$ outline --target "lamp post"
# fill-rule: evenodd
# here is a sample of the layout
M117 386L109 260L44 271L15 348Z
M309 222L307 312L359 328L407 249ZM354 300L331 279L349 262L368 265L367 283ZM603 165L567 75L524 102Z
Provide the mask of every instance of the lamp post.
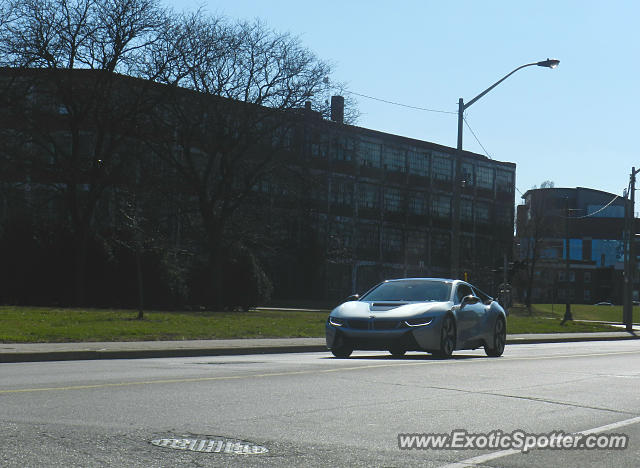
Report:
M517 71L523 68L534 66L539 66L549 68L555 68L559 65L560 61L556 59L547 59L547 60L536 62L526 64L518 67L475 97L465 104L463 98L459 98L458 109L458 127L457 150L462 151L463 129L463 115L465 110Z
M451 270L452 277L457 277L460 273L459 269L460 229L460 188L461 156L462 150L464 111L505 80L520 69L532 66L539 66L549 68L555 68L559 65L560 61L556 59L547 59L547 60L525 64L518 67L506 75L488 88L466 103L460 98L458 104L458 125L456 158L454 172L455 178L453 186L453 195L454 201L453 205L452 250L451 260L452 260Z

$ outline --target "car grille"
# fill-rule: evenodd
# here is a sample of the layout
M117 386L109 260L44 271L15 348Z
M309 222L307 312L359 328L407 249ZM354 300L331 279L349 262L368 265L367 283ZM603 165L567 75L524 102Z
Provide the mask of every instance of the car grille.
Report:
M353 320L349 320L348 323L349 328L360 330L366 330L370 329L377 330L387 330L396 329L404 323L396 320L361 320L355 319Z
M348 323L350 328L362 330L365 330L369 328L369 321L367 320L349 320Z
M373 325L375 330L387 330L394 329L398 327L398 321L380 320L374 320Z

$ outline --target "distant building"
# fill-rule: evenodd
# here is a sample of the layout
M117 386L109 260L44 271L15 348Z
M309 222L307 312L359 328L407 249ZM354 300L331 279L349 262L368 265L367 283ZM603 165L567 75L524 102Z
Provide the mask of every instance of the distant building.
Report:
M574 303L593 303L605 301L621 304L624 266L624 245L623 236L626 199L618 195L593 189L579 187L575 188L546 188L529 190L522 197L525 203L517 207L516 254L517 259L525 268L535 261L532 303L549 303L570 301ZM569 240L569 253L566 248L566 239ZM566 268L567 253L569 262L568 273Z

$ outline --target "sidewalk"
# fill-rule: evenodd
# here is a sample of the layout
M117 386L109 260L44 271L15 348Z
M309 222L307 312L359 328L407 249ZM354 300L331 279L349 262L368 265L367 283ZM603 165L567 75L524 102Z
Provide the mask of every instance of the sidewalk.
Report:
M278 338L272 339L193 340L185 341L102 342L66 343L0 343L0 363L21 362L77 360L153 358L257 354L276 353L294 353L327 351L324 338ZM640 338L640 327L634 326L635 334L624 331L616 332L582 333L523 334L507 336L507 344L557 343L562 342L623 340Z

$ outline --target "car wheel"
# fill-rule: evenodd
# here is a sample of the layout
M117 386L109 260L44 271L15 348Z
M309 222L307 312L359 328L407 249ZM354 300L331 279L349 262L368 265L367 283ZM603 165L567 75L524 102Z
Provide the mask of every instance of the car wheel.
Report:
M440 337L440 347L438 351L433 354L443 358L450 358L456 346L456 326L454 320L451 315L446 315L443 320Z
M503 354L506 343L506 325L504 320L502 317L498 317L495 322L494 329L491 346L485 344L484 348L487 356L492 357L498 357Z
M343 345L331 348L331 351L333 355L337 358L348 358L351 354L353 351L353 349L347 346Z

